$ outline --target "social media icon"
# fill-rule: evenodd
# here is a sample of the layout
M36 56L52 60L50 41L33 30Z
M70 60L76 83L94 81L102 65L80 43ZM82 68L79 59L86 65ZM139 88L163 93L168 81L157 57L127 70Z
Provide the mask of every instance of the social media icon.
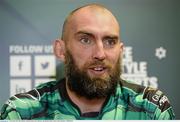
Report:
M44 70L48 68L49 64L49 62L43 62L45 63L41 63L42 69L44 69Z
M24 93L32 89L31 86L31 80L29 79L11 79L10 82L10 96L16 95L14 94Z
M52 55L36 55L35 58L35 75L38 76L55 76L56 70L56 66L55 57Z
M31 56L25 55L11 55L10 58L10 76L15 77L17 77L22 76L20 77L27 76L31 76Z

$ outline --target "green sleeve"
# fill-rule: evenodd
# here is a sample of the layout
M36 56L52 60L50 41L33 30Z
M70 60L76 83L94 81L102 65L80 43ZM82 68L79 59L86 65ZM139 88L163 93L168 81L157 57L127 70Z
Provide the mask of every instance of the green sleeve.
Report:
M21 118L20 114L19 113L16 109L15 104L14 106L12 101L9 101L5 104L4 104L1 110L0 119L3 120L20 120Z
M158 120L174 120L175 119L175 115L172 109L172 107L171 107L166 110L162 112L158 107L156 110L155 115L155 119Z

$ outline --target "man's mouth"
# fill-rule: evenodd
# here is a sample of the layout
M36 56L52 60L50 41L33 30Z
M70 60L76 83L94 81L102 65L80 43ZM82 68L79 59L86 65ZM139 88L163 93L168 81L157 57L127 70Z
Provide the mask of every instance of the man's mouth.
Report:
M93 71L102 71L106 68L102 67L96 67L91 69L95 70Z
M107 70L107 68L103 66L97 66L89 68L91 73L95 75L103 75Z

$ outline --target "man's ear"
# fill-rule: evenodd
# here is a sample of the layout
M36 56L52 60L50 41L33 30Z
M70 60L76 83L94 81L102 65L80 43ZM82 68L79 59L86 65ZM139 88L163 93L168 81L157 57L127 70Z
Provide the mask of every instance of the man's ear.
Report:
M64 62L65 60L65 45L63 40L60 40L58 39L54 41L53 46L55 56L60 60Z
M120 56L123 57L124 46L123 42L120 42Z
M124 46L123 42L120 42L120 49L121 53L123 53L124 47Z

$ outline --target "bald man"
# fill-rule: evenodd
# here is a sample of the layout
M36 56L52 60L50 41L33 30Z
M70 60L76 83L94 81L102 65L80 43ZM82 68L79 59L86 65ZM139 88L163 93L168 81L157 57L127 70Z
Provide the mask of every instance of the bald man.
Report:
M71 12L64 22L61 39L54 40L54 53L58 59L64 62L65 68L65 76L62 80L45 83L26 93L18 94L10 98L6 104L3 107L1 111L1 119L38 119L44 120L49 119L72 120L83 120L88 119L97 120L101 119L112 120L118 120L133 119L137 120L144 119L174 119L174 114L167 98L161 91L147 87L140 86L126 82L126 81L120 78L121 74L121 62L122 58L123 44L120 39L120 28L118 22L114 16L109 10L102 6L97 4L91 4L79 8Z

